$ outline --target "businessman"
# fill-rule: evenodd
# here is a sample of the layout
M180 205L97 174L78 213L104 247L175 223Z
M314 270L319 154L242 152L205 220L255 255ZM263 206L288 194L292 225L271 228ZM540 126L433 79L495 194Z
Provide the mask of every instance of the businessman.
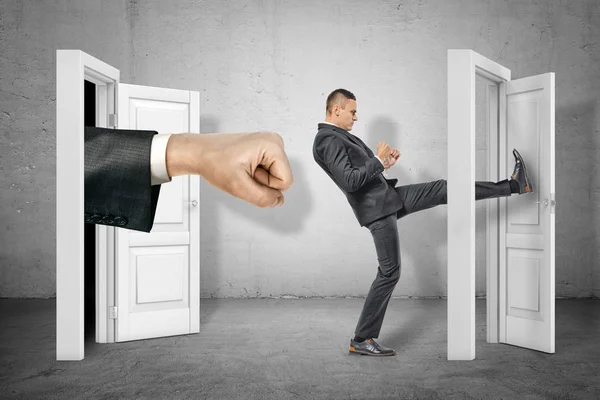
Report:
M348 90L336 89L327 97L325 122L319 124L313 147L313 158L345 195L360 225L369 229L373 239L379 264L378 271L365 300L355 331L355 337L350 340L349 353L373 356L393 356L397 352L380 344L375 340L379 334L390 297L400 277L401 267L399 239L396 221L409 214L447 203L447 183L444 179L429 182L395 187L398 179L386 179L382 173L394 165L400 156L400 152L383 142L379 142L376 155L365 144L361 139L350 133L354 124L358 120L356 97ZM517 151L513 150L516 161L512 178L498 182L475 182L475 200L510 196L514 193L522 194L532 192L533 188L527 174L523 160Z
M284 203L284 192L292 185L293 177L282 139L277 133L267 132L224 134L194 134L190 133L160 134L154 131L109 129L85 126L84 170L85 192L84 222L108 225L146 232L150 231L153 225L161 184L170 181L174 175L199 175L215 187L259 207L277 207Z

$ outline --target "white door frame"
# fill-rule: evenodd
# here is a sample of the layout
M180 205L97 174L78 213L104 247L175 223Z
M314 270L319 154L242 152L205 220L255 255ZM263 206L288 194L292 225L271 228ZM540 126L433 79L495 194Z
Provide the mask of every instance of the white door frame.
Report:
M108 115L115 111L108 109L112 103L107 99L114 98L115 83L119 82L120 74L118 70L79 50L57 50L57 65L56 86L57 90L56 109L56 348L56 360L83 360L84 354L84 171L84 80L87 79L97 84L99 98L108 100L98 102L97 117L98 126L108 126ZM96 230L97 238L107 237L106 228L100 228ZM102 254L98 248L96 257ZM96 277L101 281L105 277Z
M500 203L499 199L487 199L486 216L487 221L486 234L486 315L487 322L486 331L488 343L499 343L499 300L500 296L499 289L499 213ZM501 150L499 143L501 138L499 129L504 129L505 119L500 123L500 104L505 108L505 100L500 101L499 95L503 88L497 82L486 84L487 135L488 139L487 154L487 181L497 182L504 178L499 175L499 157Z
M115 227L111 226L95 224L95 330L96 343L115 343L115 326L114 319L110 319L109 313L110 307L115 305L114 285L109 284L115 280L115 259L114 255L115 249ZM116 127L116 120L110 118L116 114L116 100L119 81L109 83L86 74L85 79L95 84L96 88L95 94L96 98L96 127ZM107 297L101 294L107 292Z
M447 204L448 208L447 232L448 236L447 293L448 297L447 304L447 360L473 360L475 356L475 183L475 153L476 149L475 120L475 79L477 74L498 83L510 81L512 71L468 49L449 49L448 54L448 180ZM488 247L488 276L487 282L488 298L488 341L497 341L498 311L498 293L497 286L498 276L497 255L494 261L494 248ZM498 175L497 164L498 154L493 154L491 142L488 151L490 161L496 160L488 176ZM499 117L505 115L505 96L499 92ZM498 135L506 129L504 118L499 118ZM488 246L494 241L493 231L488 224ZM494 210L488 209L488 221L494 219ZM497 239L494 244L497 253Z

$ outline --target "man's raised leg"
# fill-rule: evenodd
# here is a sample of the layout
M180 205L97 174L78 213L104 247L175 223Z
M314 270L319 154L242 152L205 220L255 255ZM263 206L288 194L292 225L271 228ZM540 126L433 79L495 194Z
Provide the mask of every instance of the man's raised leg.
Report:
M447 181L443 179L439 180L417 184L401 186L395 188L398 193L401 197L404 203L404 208L399 211L396 217L399 218L418 211L434 207L443 204L447 204ZM515 166L510 180L507 179L499 182L475 181L475 200L503 197L507 197L514 193L517 194L533 193L533 186L528 176L525 163L517 150L513 148L513 154L515 158Z
M447 181L443 179L424 183L401 186L395 188L398 193L401 197L404 204L404 209L400 210L397 216L399 218L418 211L428 209L443 204L447 204ZM509 196L513 193L519 193L512 189L509 180L504 180L496 183L484 181L475 181L475 196L476 200Z

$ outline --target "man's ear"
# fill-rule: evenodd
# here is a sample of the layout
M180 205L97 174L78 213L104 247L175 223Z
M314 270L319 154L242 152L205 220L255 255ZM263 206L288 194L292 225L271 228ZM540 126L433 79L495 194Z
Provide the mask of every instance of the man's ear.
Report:
M332 114L336 114L334 115L339 116L340 106L338 104L334 104L332 111Z

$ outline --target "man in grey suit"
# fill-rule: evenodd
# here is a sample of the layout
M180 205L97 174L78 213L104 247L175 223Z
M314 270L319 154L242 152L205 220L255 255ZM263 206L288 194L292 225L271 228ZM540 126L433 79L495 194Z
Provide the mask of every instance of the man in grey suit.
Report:
M284 203L283 192L293 184L293 176L281 136L271 132L262 132L227 134L195 134L189 133L159 134L155 131L112 129L86 126L84 130L85 140L84 162L85 194L84 219L86 223L103 224L134 230L149 232L153 225L161 184L170 181L173 176L194 174L201 176L213 186L259 207L277 207Z
M398 179L386 179L381 173L395 164L401 153L396 149L391 149L387 143L379 142L376 156L361 139L350 133L354 123L358 120L356 97L346 89L336 89L327 98L325 122L318 124L318 131L314 139L313 150L314 159L346 196L360 225L369 229L373 238L379 264L377 274L370 288L355 330L355 336L350 342L349 353L374 356L391 356L396 354L394 350L385 347L375 341L379 334L390 297L400 277L401 265L399 240L396 221L409 214L447 203L447 182L443 179L430 182L395 187ZM533 188L527 175L524 162L517 151L513 150L516 162L512 178L498 182L475 182L475 200L509 196L513 193L522 194L532 192Z

